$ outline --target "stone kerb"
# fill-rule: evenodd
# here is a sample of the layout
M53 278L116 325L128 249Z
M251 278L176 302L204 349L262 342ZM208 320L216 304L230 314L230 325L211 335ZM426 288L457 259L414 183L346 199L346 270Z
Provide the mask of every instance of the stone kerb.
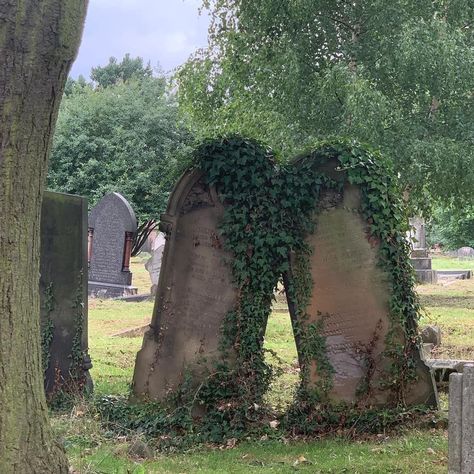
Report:
M465 364L462 373L451 373L449 381L449 424L448 433L449 439L448 462L448 474L470 474L474 473L474 364Z
M227 314L235 305L237 300L237 291L233 283L231 265L232 254L225 250L219 227L225 209L220 201L214 188L207 185L203 173L197 169L186 172L172 191L166 213L160 217L160 230L166 234L166 241L162 258L154 309L149 330L145 334L142 348L137 355L133 381L133 392L136 397L144 399L164 400L168 394L173 392L185 381L186 375L190 375L193 384L197 386L207 377L215 362L222 358L219 346L222 325Z
M136 294L137 290L132 286L132 274L130 270L130 261L132 245L137 228L137 222L135 214L129 203L121 194L115 192L104 196L90 212L89 221L89 294L94 296L109 297L115 297Z

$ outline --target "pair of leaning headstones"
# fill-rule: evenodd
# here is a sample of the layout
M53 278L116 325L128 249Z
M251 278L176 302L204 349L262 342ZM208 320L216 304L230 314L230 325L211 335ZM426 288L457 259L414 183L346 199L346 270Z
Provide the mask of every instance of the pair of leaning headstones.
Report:
M293 163L295 169L310 161L319 174L313 186L321 186L321 192L317 193L303 245L310 252L299 250L281 257L289 261L284 279L300 362L306 376L301 380L308 392L324 385L326 399L332 403L354 403L360 401L362 391L365 405L386 406L401 400L408 405L437 403L435 389L429 369L420 359L416 333L416 312L406 242L402 228L396 229L375 220L387 216L400 225L399 201L381 177L384 168L351 160L351 146L326 147L323 153L313 153ZM206 173L199 167L186 172L172 192L166 214L162 215L160 229L167 235L152 322L137 357L133 386L134 394L139 398L163 400L182 385L187 374L191 374L193 388L200 387L224 356L228 365L236 364L238 357L222 350L223 326L227 316L239 306L241 294L232 271L234 256L226 245L226 236L222 235L221 225L230 207L221 190L212 186L212 170ZM305 298L295 298L302 275L310 290ZM307 345L313 335L319 351L308 353ZM271 176L261 181L271 195ZM401 257L400 267L394 267L391 253ZM381 208L393 205L396 210ZM377 158L371 155L368 162ZM369 175L373 172L373 183Z

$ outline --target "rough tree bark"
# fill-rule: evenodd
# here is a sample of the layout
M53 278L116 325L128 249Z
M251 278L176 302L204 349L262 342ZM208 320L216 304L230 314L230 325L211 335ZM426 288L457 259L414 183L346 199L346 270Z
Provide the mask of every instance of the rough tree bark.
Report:
M68 473L67 460L63 449L54 442L50 429L44 392L40 355L39 296L39 236L40 208L52 136L65 81L79 46L88 0L0 0L0 473Z

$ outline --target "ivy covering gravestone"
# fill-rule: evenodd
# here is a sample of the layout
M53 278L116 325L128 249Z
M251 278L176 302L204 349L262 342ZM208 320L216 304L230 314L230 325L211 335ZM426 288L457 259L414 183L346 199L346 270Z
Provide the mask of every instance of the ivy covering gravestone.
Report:
M136 365L134 393L139 398L166 401L189 407L189 413L200 413L204 433L207 425L215 437L244 430L263 415L263 398L275 376L275 372L265 359L264 336L276 285L284 279L298 349L301 371L301 384L294 404L281 421L295 432L324 431L330 425L353 422L374 408L395 409L399 406L436 403L435 391L428 371L419 358L419 340L417 328L420 307L414 288L414 275L409 263L409 249L406 239L407 219L391 166L378 154L352 141L336 140L322 143L295 163L279 164L270 150L261 144L238 137L205 141L195 152L194 172L218 198L222 211L216 224L219 246L231 273L226 289L235 296L225 301L230 305L211 305L213 332L207 334L219 343L208 352L206 344L190 344L183 358L183 343L178 343L179 363L173 365L174 375L161 376L154 371L160 367L160 351L166 350L166 361L172 362L174 341L178 341L181 328L191 337L186 322L170 294L185 276L185 269L175 274L176 244L183 236L179 232L180 206L171 203L177 198L175 190L169 204L175 209L171 226L166 218L162 230L169 233L164 253L162 271L152 323ZM376 310L368 316L367 337L345 341L346 347L358 355L359 371L352 375L350 396L339 396L332 389L341 382L333 345L328 343L327 319L317 307L311 308L317 265L312 266L320 249L312 243L322 216L332 205L345 214L348 206L358 226L357 237L348 235L348 239L358 239L365 261L359 267L360 279L380 280L381 297L371 295L371 284L363 288L376 304ZM199 246L203 238L197 221L195 232L191 225L184 237ZM335 253L325 255L327 269L344 263ZM205 296L215 300L223 290L210 285ZM334 287L327 300L345 298ZM205 311L196 307L194 313L206 325ZM210 278L211 264L201 268L203 279ZM421 383L424 398L410 396ZM194 209L209 205L209 199L194 205ZM355 292L346 294L348 309ZM363 300L358 300L358 311L363 311ZM190 194L183 193L181 208ZM144 356L148 358L148 364L140 363ZM213 323L221 320L218 331ZM350 310L343 317L350 320ZM374 351L370 340L376 340ZM341 345L339 357L345 352ZM337 320L338 314L328 315Z

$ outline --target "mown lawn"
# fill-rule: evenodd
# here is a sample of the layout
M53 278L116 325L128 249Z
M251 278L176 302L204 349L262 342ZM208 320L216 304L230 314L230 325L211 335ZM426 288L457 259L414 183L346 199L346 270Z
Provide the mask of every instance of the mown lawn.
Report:
M132 431L128 436L118 437L103 429L90 407L86 403L75 407L68 415L53 415L53 427L65 441L74 469L80 473L245 473L250 472L273 473L300 472L325 473L446 473L447 435L444 429L421 429L408 428L388 437L382 433L362 442L338 438L291 441L284 439L274 439L244 442L234 446L231 439L228 446L200 448L187 452L165 454L153 449L153 440L147 442L151 450L143 460L129 453L129 448L140 435ZM127 394L132 376L135 357L142 344L142 336L124 337L120 333L131 329L145 327L149 322L153 306L152 302L131 303L91 300L89 314L89 332L90 352L94 365L92 372L96 394ZM421 299L427 310L421 324L439 324L443 332L443 346L433 356L444 358L474 358L474 280L464 280L447 285L427 285L419 287ZM267 328L265 347L277 355L283 374L274 384L267 400L272 406L283 409L291 400L298 381L298 368L296 350L284 298L279 295ZM133 271L140 276L140 287L144 293L149 285L139 267L145 259L135 259ZM269 353L269 360L276 361L273 355Z
M474 259L461 259L459 258L440 255L433 255L432 258L432 268L438 270L451 270L455 269L470 270L474 270Z

